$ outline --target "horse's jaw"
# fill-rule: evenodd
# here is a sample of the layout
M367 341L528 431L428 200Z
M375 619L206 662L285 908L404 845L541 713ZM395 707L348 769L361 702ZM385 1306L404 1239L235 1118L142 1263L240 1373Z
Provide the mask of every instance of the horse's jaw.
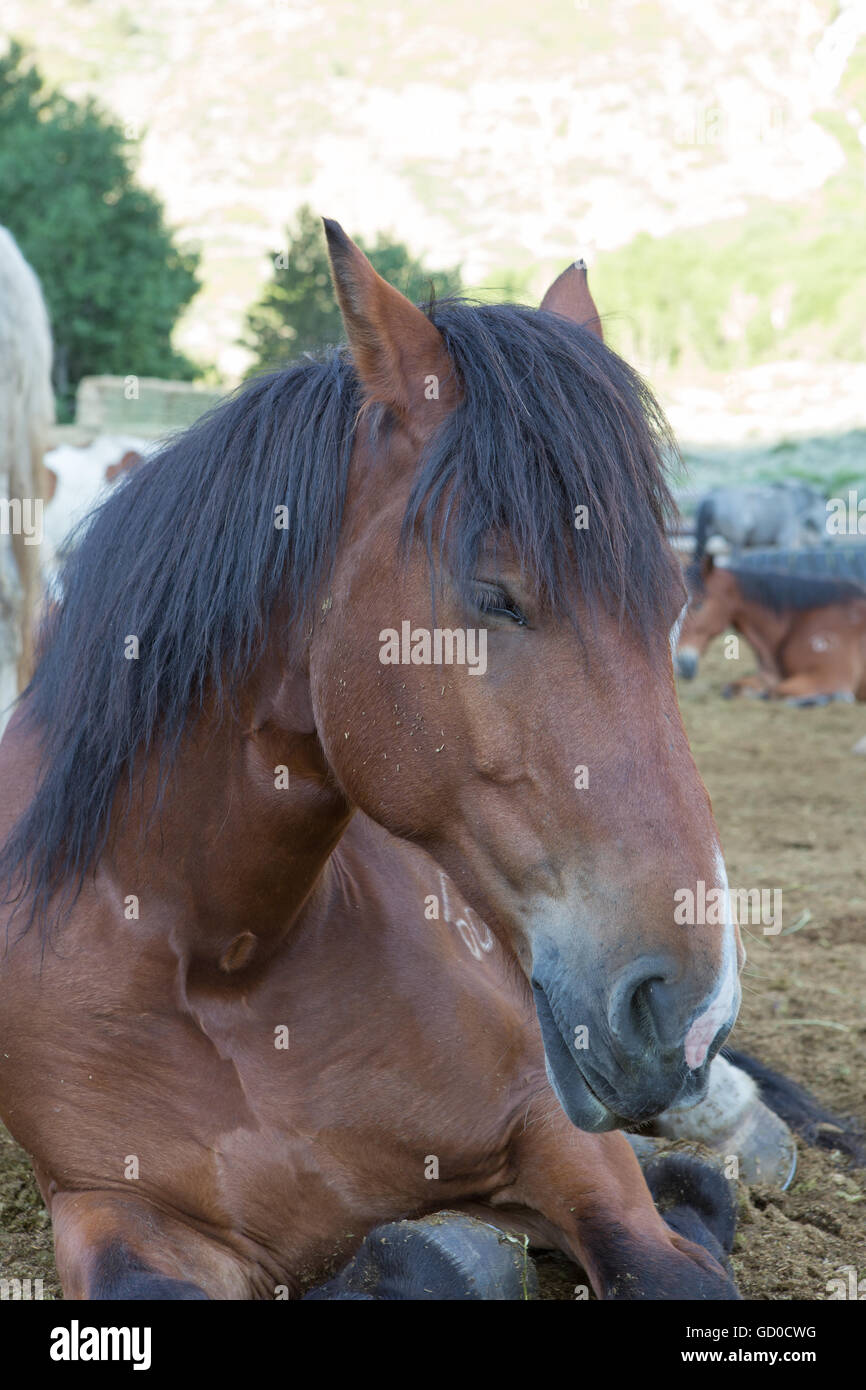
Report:
M545 1055L545 1068L549 1082L565 1114L576 1127L589 1132L601 1132L622 1127L622 1121L595 1093L572 1055L559 1027L544 989L534 980L532 987Z

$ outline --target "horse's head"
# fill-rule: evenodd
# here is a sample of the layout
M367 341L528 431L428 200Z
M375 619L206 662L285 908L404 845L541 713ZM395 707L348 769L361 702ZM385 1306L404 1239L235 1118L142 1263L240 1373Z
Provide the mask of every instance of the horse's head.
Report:
M421 845L441 864L515 955L532 986L552 1084L572 1121L591 1131L650 1117L676 1100L702 1095L709 1063L737 1015L741 946L727 909L721 922L678 924L677 904L701 882L726 894L725 872L709 800L691 756L676 700L669 636L685 599L680 571L662 529L667 496L655 450L652 400L637 377L602 342L582 266L571 267L549 290L541 310L444 304L427 316L385 283L336 224L327 224L335 282L365 403L359 422L338 551L310 641L310 673L314 718L331 772L352 803L392 832Z
M696 676L700 659L710 642L729 626L736 604L737 588L734 576L725 569L715 567L712 556L706 555L689 572L689 598L688 607L679 633L676 658L677 675L689 681Z

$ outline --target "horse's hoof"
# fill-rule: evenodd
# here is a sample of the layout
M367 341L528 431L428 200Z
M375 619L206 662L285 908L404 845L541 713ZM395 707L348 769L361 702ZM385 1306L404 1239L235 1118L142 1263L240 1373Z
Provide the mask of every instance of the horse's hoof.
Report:
M842 690L835 692L801 696L788 697L786 703L798 707L822 707L834 702L849 703L855 703L857 697L851 692Z
M493 1226L460 1213L445 1211L424 1219L399 1221L375 1228L365 1239L354 1258L338 1276L304 1296L308 1299L321 1300L501 1301L537 1299L538 1295L537 1276L525 1242L509 1236Z
M657 1137L627 1134L627 1138L635 1152L657 1208L675 1230L707 1248L722 1265L732 1247L736 1221L735 1186L725 1174L724 1157L702 1144L684 1140L674 1141Z
M736 1228L737 1208L734 1185L724 1176L722 1159L699 1146L693 1149L669 1148L656 1154L654 1158L643 1166L644 1175L658 1211L677 1233L703 1246L724 1267L732 1247Z
M728 1176L741 1178L747 1182L787 1189L793 1179L797 1162L797 1150L793 1134L785 1122L760 1100L756 1083L742 1071L720 1056L711 1063L709 1091L704 1100L688 1108L671 1107L656 1119L651 1129L655 1135L670 1139L682 1139L699 1142L732 1163Z
M638 1157L648 1187L658 1212L673 1233L699 1247L710 1257L710 1263L679 1245L660 1262L656 1258L643 1272L632 1254L605 1277L603 1298L616 1299L738 1300L740 1296L733 1280L728 1259L736 1231L737 1208L735 1185L724 1176L722 1158L699 1145L674 1144L642 1135L626 1135Z
M757 1085L762 1099L797 1134L809 1145L842 1152L859 1167L866 1167L866 1145L861 1124L827 1110L812 1096L797 1083L765 1066L752 1057L731 1050L727 1059L741 1072L752 1078Z

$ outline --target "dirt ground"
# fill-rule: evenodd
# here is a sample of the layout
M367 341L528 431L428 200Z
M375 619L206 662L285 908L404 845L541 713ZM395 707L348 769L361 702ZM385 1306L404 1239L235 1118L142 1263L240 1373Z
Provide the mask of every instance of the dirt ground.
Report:
M731 885L743 888L781 888L783 927L778 935L765 935L759 927L746 927L742 1009L730 1043L805 1086L832 1111L866 1122L866 759L850 750L866 732L866 705L831 705L813 710L762 701L725 701L720 688L754 669L746 650L738 662L724 659L719 640L693 683L680 686L680 701L696 762L712 797ZM787 1193L741 1186L740 1222L734 1247L734 1273L743 1298L827 1298L827 1283L843 1265L866 1277L866 1169L852 1169L841 1155L800 1146L797 1172ZM547 1298L574 1298L574 1269L556 1256L538 1261L542 1290Z
M866 704L802 708L762 701L721 699L723 685L754 668L746 650L740 662L724 660L719 642L693 684L681 687L680 698L694 754L711 796L732 886L781 888L783 927L777 936L751 927L743 937L749 957L744 972L742 1009L731 1042L809 1088L828 1108L866 1124L866 757L851 753L852 746L866 734ZM852 1170L838 1154L800 1148L798 1172L789 1191L781 1195L755 1188L743 1193L734 1264L742 1295L752 1299L827 1298L826 1284L840 1266L852 1266L866 1276L866 1169Z
M732 887L782 889L782 931L768 936L758 927L743 930L748 957L743 976L743 1006L730 1043L808 1087L830 1110L866 1123L866 759L851 753L852 746L866 734L866 705L798 708L763 701L722 699L722 686L754 669L746 649L736 663L723 658L720 638L693 684L680 685L680 699L694 755L711 795ZM853 1267L866 1277L866 1169L853 1170L839 1154L800 1147L797 1173L787 1193L741 1186L739 1227L732 1262L744 1299L827 1299L827 1283L841 1266ZM556 1256L538 1261L544 1297L574 1297L574 1269Z
M724 660L718 644L694 684L681 687L681 702L695 757L711 794L733 886L782 889L783 930L775 936L747 927L743 1007L731 1042L808 1087L830 1108L866 1123L866 855L864 851L866 757L852 755L851 748L866 732L866 705L802 709L756 701L724 701L721 686L750 669L747 657L740 664ZM839 1267L852 1267L866 1277L866 1170L852 1170L841 1155L801 1148L798 1172L788 1193L743 1187L733 1268L745 1299L823 1299ZM53 1263L50 1227L23 1154L0 1127L0 1275L43 1279L44 1297L60 1295ZM573 1267L553 1256L538 1260L543 1298L572 1298L576 1279Z

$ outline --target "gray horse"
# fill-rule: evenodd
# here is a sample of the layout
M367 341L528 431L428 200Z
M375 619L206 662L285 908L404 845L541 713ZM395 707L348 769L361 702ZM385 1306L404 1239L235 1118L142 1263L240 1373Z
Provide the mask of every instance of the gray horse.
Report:
M825 535L826 507L824 495L817 489L799 481L778 483L720 487L704 495L698 507L696 517L696 542L694 558L697 562L705 555L709 538L719 534L735 549L756 546L783 546L791 548L821 539Z

